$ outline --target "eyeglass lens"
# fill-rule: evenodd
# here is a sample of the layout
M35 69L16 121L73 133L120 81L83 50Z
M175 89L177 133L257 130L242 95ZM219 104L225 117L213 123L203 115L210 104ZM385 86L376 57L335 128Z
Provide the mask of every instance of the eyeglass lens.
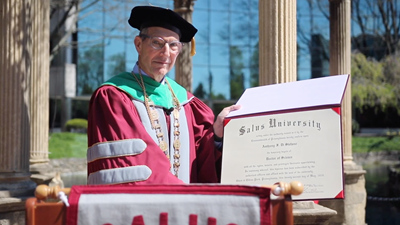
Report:
M159 37L150 37L150 42L152 47L156 49L162 49L167 43L165 40ZM169 42L168 44L171 50L174 51L180 51L182 46L182 43L178 41L171 41L173 42Z

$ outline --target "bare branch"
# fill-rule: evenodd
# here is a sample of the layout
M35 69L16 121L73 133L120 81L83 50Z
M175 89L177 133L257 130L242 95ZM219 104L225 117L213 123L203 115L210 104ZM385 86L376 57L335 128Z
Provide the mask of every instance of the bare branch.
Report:
M327 3L329 1L321 0L317 0L316 3L317 1L317 5L319 9L326 19L330 20L330 15L328 14L329 10L327 10L326 4L324 7L324 4L323 6L321 2Z

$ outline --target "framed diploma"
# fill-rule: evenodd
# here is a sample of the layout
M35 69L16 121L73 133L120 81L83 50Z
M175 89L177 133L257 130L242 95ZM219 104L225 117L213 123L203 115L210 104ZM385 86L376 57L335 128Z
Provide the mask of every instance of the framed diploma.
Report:
M237 103L243 108L228 115L225 121L222 166L221 183L226 184L268 185L280 182L300 181L304 186L304 192L298 196L292 196L294 200L310 200L344 198L343 185L343 166L341 120L341 103L348 80L348 75L333 76L303 81L258 87L251 90L247 89ZM270 97L276 100L269 101Z

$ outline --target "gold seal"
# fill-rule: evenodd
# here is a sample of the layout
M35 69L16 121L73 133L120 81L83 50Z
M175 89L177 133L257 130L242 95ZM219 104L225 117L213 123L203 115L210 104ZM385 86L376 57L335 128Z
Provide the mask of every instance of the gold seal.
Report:
M166 142L164 141L160 141L160 142L159 146L162 151L165 152L168 150L168 147Z

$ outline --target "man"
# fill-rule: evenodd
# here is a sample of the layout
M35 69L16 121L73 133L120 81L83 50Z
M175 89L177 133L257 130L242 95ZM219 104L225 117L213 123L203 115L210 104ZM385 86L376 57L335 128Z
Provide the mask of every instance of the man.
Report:
M140 34L134 38L134 43L139 56L133 71L122 73L112 78L96 90L92 96L90 103L88 122L88 184L107 184L192 183L213 183L218 182L218 169L216 163L221 156L214 139L223 137L223 120L230 111L238 109L240 106L233 106L223 109L214 123L213 113L208 106L195 97L174 81L165 76L171 70L182 48L182 42L190 42L198 30L172 10L151 6L138 6L133 8L128 22L131 26L140 30Z

